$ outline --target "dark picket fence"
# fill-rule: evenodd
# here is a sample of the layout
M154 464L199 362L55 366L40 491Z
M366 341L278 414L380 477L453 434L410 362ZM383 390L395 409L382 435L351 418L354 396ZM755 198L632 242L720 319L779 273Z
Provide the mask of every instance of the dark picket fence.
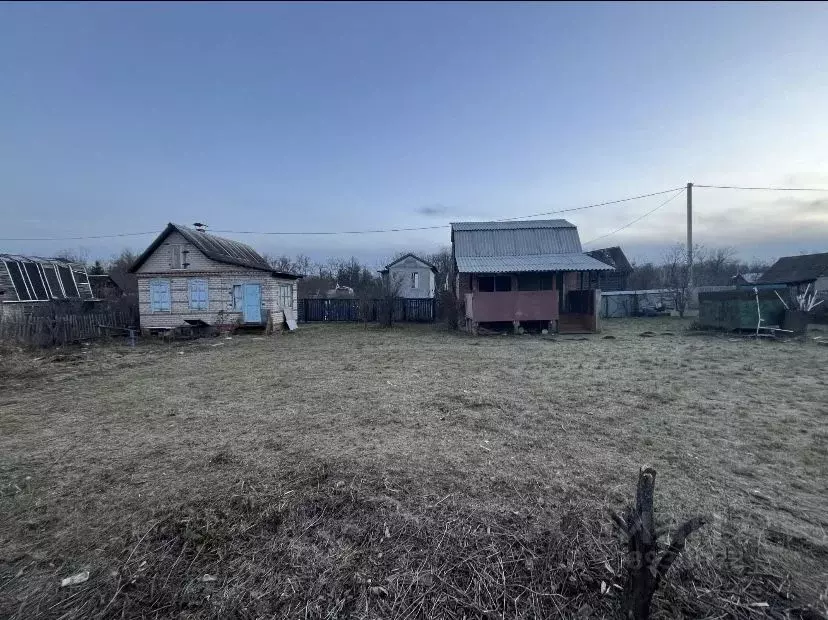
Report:
M119 332L116 328L136 327L138 318L131 312L112 310L98 310L89 312L75 311L44 313L18 312L5 312L0 315L0 343L36 346L59 346L98 338Z
M334 299L298 299L298 322L354 322L366 320L370 322L376 322L380 317L385 315L384 311L387 301L382 299L365 300L332 298ZM436 301L432 299L393 299L394 309L393 320L399 322L434 322L436 315Z

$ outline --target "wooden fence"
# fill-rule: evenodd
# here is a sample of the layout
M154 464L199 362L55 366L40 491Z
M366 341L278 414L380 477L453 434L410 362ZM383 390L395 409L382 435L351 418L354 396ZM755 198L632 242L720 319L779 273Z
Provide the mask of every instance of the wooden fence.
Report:
M27 312L3 312L0 316L0 342L34 346L59 346L102 337L112 330L104 329L100 326L117 327L135 327L137 322L133 313L114 310L95 310L86 312L72 312L45 314L39 314Z
M384 311L388 302L382 299L365 300L333 298L334 299L298 299L297 317L299 322L354 322L366 320L370 322L374 322L384 315ZM436 299L394 299L393 320L399 322L433 322L437 314L436 309Z

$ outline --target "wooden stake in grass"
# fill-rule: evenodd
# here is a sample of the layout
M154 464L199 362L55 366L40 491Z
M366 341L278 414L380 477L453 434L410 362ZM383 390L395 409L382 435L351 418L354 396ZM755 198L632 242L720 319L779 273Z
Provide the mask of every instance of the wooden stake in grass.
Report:
M612 518L628 538L631 561L625 589L625 617L631 620L649 620L652 598L665 574L683 549L690 534L702 527L706 521L704 517L694 517L683 524L670 534L670 544L664 553L659 557L658 537L662 533L656 530L653 508L654 487L656 472L653 468L645 466L640 469L637 486L635 507L629 509L625 518L612 512Z

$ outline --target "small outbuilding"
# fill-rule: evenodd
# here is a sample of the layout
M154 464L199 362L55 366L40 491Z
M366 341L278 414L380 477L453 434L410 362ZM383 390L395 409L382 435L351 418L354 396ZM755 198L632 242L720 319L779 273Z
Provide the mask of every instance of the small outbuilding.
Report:
M615 247L603 248L586 252L586 254L612 267L613 271L597 271L591 272L591 285L595 288L599 288L602 292L613 291L623 291L627 290L628 280L633 268L631 264L620 247L614 246Z
M274 270L261 255L248 245L170 222L164 230L135 262L129 271L137 276L140 319L143 329L169 329L186 326L203 326L226 327L236 325L266 325L270 319L275 324L296 319L297 295L296 281L302 276Z
M828 252L822 253L783 257L776 261L757 281L757 285L769 285L776 284L785 285L793 290L798 294L802 293L810 284L810 290L828 292Z
M117 299L122 297L126 294L118 283L108 274L89 274L90 285L94 295L100 299Z

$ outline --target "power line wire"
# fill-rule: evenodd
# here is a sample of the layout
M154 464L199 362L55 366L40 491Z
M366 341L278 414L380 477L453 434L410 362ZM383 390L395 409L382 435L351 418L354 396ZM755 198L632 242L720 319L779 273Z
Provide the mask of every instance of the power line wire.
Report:
M129 233L121 233L100 235L84 236L56 237L28 238L0 238L0 241L62 241L79 240L100 239L124 237L147 235L151 234L156 235L161 231L149 231Z
M517 216L509 218L502 218L495 221L510 221L520 219L567 212L576 211L597 207L628 202L634 200L660 195L672 192L684 188L676 187L660 191L649 193L617 200L603 202L585 206L566 209L554 211L537 213L529 215Z
M412 231L440 229L450 227L450 225L432 225L434 226L414 227L383 229L343 231L247 231L243 231L220 229L207 230L206 232L241 234L272 235L349 235Z
M275 231L271 232L253 231L239 231L224 229L218 229L209 232L239 234L280 235L280 236L341 235L373 234L399 232L447 229L451 225L435 225L431 226L391 228L385 229L343 231ZM678 190L684 190L684 187L669 189L616 200L598 203L577 207L498 219L494 221L511 221L541 216L578 211L622 203L663 194ZM159 234L159 231L146 231L142 232L78 236L56 237L0 238L3 242L38 241L72 241L128 237ZM826 188L775 187L771 186L762 187L722 185L694 184L694 188L701 188L762 191L795 191L828 192ZM592 240L594 241L619 231ZM671 197L667 202L673 201ZM631 224L640 220L634 220Z
M647 217L668 204L684 192L686 188L680 188L675 194L651 210L621 227L609 233L592 239L584 243L583 245L588 245L596 241L613 235L629 227Z
M270 235L289 236L312 235L349 235L431 230L450 228L450 224L415 227L405 227L385 229L342 231L241 231L225 229L207 230L216 233ZM511 221L526 218L570 212L623 203L631 201L667 193L684 188L671 188L666 190L577 207L499 219L494 221ZM0 241L67 241L124 237L156 234L160 231L148 231L135 233L124 233L107 235L61 237L23 238L0 238Z
M775 187L771 186L763 187L741 186L717 185L693 184L693 188L707 188L722 189L745 190L772 191L805 191L828 192L828 189L824 188L812 188L790 187Z

